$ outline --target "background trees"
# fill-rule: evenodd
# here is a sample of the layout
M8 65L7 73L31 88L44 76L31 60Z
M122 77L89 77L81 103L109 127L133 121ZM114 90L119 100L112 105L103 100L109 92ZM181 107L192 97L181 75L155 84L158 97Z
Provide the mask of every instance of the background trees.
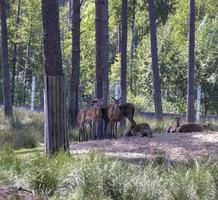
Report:
M188 59L187 53L189 6L187 0L154 0L155 6L157 33L157 39L160 75L160 88L162 92L162 103L164 112L186 112L187 68ZM9 1L8 11L9 61L11 80L13 76L13 65L14 45L17 44L17 58L14 82L14 105L30 105L30 98L32 74L36 73L36 106L43 107L43 97L42 93L43 85L42 37L41 4L41 0L22 0L20 7L20 19L18 27L16 24L18 14L19 0L14 1ZM141 0L128 2L127 23L127 75L126 79L127 93L127 100L137 104L140 109L146 111L154 111L155 107L153 102L152 89L152 75L151 64L149 15L147 10L148 6L147 1ZM208 1L196 0L195 25L196 36L195 40L196 64L195 72L196 76L195 83L201 83L203 92L202 97L202 113L207 114L214 114L218 113L217 97L217 51L217 18L216 14L218 10L217 1ZM95 3L90 0L84 0L81 7L80 70L79 101L81 106L83 106L83 99L94 96L95 58ZM108 2L109 22L108 36L109 38L109 49L108 56L109 94L114 96L114 86L115 80L120 81L121 67L121 55L119 50L121 27L121 12L122 0L112 0ZM60 14L61 40L63 63L63 72L66 76L65 92L69 91L70 84L72 44L71 24L69 22L69 1L62 1L59 5ZM135 37L134 41L135 51L131 51L133 40L131 36L133 31L135 33ZM0 103L3 103L3 90L0 86ZM27 48L30 53L27 60ZM193 96L196 96L196 89Z
M159 74L158 57L157 42L156 25L156 17L155 12L154 1L152 0L148 0L149 22L150 20L150 43L151 49L152 67L153 86L153 92L154 102L156 117L160 121L163 117L162 103L160 85L160 79Z
M189 122L193 122L195 121L195 117L194 100L195 99L194 94L194 78L195 60L195 0L190 0L189 3L189 26L189 42L188 61L188 74L187 93L187 121Z
M80 19L80 0L75 0L71 3L73 4L72 9L70 6L70 11L73 10L72 13L72 59L71 64L72 68L71 71L69 97L69 106L68 121L71 126L71 127L75 128L77 124L77 115L79 111L79 87L80 67Z
M122 0L122 15L121 13L122 26L121 47L121 83L120 81L121 89L121 101L122 103L126 103L127 93L126 77L127 71L127 13L128 1L126 0Z
M4 112L5 116L10 117L12 117L13 113L11 101L11 91L9 75L9 71L8 54L8 37L7 18L7 5L5 0L1 0L0 3L0 8L1 26L1 43L2 61L3 80L3 90L4 108Z

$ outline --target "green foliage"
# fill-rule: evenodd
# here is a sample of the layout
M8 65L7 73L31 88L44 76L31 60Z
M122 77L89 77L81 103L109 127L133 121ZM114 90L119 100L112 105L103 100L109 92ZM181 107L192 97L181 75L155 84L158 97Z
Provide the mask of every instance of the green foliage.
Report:
M27 156L16 155L9 147L5 147L0 152L0 184L9 184L13 186L22 184L25 188L29 188L45 197L52 199L133 199L155 199L159 200L172 199L216 199L218 180L217 181L218 167L217 162L209 159L206 161L194 161L187 164L183 163L167 164L164 159L159 158L155 161L148 161L137 165L112 159L102 154L98 154L94 152L90 152L86 155L72 155L60 153L51 157L34 153L27 158Z
M12 148L10 144L5 144L5 145L1 147L0 152L0 163L1 169L8 170L10 170L18 172L18 173L21 172L22 168L22 163L20 159L16 157Z
M19 111L14 113L14 118L9 120L4 118L3 113L0 113L1 122L0 125L0 144L3 145L6 143L10 144L14 149L25 148L35 148L39 143L43 142L44 135L43 128L43 118L42 113L33 113L26 111Z
M186 111L186 88L188 53L188 30L189 4L188 0L155 0L157 29L158 38L159 61L161 80L161 86L164 112L175 112L182 113ZM14 53L14 45L17 44L18 49L17 58L15 84L15 104L20 105L30 105L31 82L33 73L36 75L36 103L39 107L43 107L43 92L42 94L43 83L42 35L41 0L21 0L21 8L20 23L16 24L18 5L18 1L9 1L8 23L9 41L9 54L10 66L12 66ZM152 81L150 53L149 22L147 8L147 1L142 0L128 1L128 31L127 58L128 62L127 79L128 100L136 104L142 111L154 111L152 91ZM207 114L217 114L218 110L217 99L217 46L217 18L218 6L216 0L196 0L196 74L195 89L198 83L202 83L203 93L203 108L202 113ZM81 54L80 77L80 103L82 107L84 98L94 96L95 62L95 3L90 0L85 0L81 7ZM109 70L110 96L114 94L114 84L115 80L120 80L120 58L119 47L120 43L121 5L122 1L111 0L109 3ZM66 92L68 89L71 69L72 25L68 15L68 4L62 3L60 7L61 44L62 48L63 66L66 79ZM131 56L132 36L133 31L136 38L135 51ZM0 86L0 95L2 103L2 90ZM29 56L27 56L27 49L29 48Z

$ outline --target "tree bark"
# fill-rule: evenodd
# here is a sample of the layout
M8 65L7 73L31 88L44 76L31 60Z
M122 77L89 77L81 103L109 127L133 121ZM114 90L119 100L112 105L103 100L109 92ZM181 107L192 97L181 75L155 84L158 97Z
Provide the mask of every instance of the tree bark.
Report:
M96 47L96 69L95 80L96 78L95 84L96 98L100 98L104 97L104 106L107 106L108 102L108 0L95 0L96 11L95 20L95 27ZM102 128L101 122L98 129L97 127L97 135L98 139L103 137L102 130L101 126Z
M14 100L15 84L16 68L17 58L18 46L16 41L14 44L13 53L12 68L12 105L14 105ZM21 0L19 0L18 3L17 14L16 21L16 25L17 29L19 27L20 19L21 2ZM17 38L17 33L16 36Z
M31 40L32 34L30 31L29 36L28 43L26 49L25 64L24 68L24 72L23 79L24 79L21 91L23 94L21 102L21 105L25 106L26 100L26 96L27 80L27 72L30 62L30 58L31 54L30 56Z
M54 153L60 150L67 150L69 147L68 138L66 130L66 104L64 94L64 78L63 73L61 52L60 39L59 13L59 4L58 0L42 0L42 10L43 28L44 36L43 40L44 54L45 83L45 91L44 95L45 99L45 110L44 108L45 116L45 144L46 142L45 149L46 153Z
M136 0L133 0L132 5L133 3L132 7L133 6L132 16L131 33L131 50L130 55L131 63L129 64L131 64L130 68L131 66L130 82L130 91L134 94L136 94L134 88L133 90L134 76L134 66L133 61L134 55L136 51L137 45L137 32L135 24L135 20L136 4Z
M150 38L151 48L152 66L153 84L153 94L155 110L155 113L157 120L162 120L163 118L162 101L161 96L160 83L160 79L158 61L158 54L157 43L156 26L156 22L155 10L154 1L152 0L148 0L149 19L150 21Z
M8 54L8 35L7 24L6 19L7 21L6 8L6 1L4 0L0 0L0 6L1 24L1 37L2 55L2 66L3 72L3 90L4 108L4 115L7 117L12 117L13 115L12 103L11 98L11 91L9 73Z
M195 0L189 0L189 47L188 52L189 56L188 67L188 74L187 93L187 122L194 122L195 120L194 100L194 77L195 59Z
M80 0L74 0L73 2L73 6L72 25L72 67L70 83L69 100L69 112L68 119L69 125L74 129L77 125L77 116L79 109L79 87L80 67Z
M103 0L102 3L102 10L101 8L102 16L102 58L103 56L102 60L103 76L103 91L102 91L104 99L104 106L107 107L108 105L108 96L109 86L108 73L109 69L108 62L108 54L109 44L108 27L108 16L109 18L108 9L108 0Z
M122 30L121 35L122 33L121 40L121 102L122 104L126 103L126 97L127 93L126 88L126 82L127 64L127 4L128 6L127 0L122 0L122 12L121 16L122 22Z

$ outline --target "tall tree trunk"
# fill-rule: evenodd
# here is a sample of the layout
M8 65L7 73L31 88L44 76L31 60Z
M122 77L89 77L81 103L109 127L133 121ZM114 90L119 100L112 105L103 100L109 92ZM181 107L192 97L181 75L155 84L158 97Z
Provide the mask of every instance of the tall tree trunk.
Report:
M18 47L17 46L17 42L14 43L13 53L12 68L12 105L14 105L14 100L15 84L16 68L17 58ZM21 0L19 0L18 3L17 14L16 21L16 25L17 29L18 29L20 21L20 16L21 4ZM16 36L17 38L17 33Z
M25 61L24 72L23 79L24 79L22 88L21 92L23 92L22 101L21 101L23 106L25 106L26 100L26 96L27 80L27 72L30 62L30 56L31 40L31 33L30 31L29 39L26 49L26 54Z
M122 22L122 28L121 45L121 103L126 103L126 98L127 94L126 87L126 82L127 64L127 3L128 5L127 0L122 0L122 16L121 14Z
M73 7L72 26L72 66L70 83L69 100L69 112L68 119L69 125L73 128L75 128L77 124L77 116L79 108L79 87L80 67L80 0L74 0L73 3Z
M130 88L131 92L135 94L135 92L133 88L134 76L134 67L133 60L135 52L135 51L137 44L137 36L136 32L135 19L136 3L136 0L133 0L132 5L133 3L132 7L133 6L132 16L131 33L131 37L132 35L131 42L131 50L130 55L131 63L129 64L131 64L130 68L131 66L130 82Z
M151 49L152 65L153 83L153 94L155 110L155 113L157 120L162 120L163 118L162 101L161 96L160 83L160 79L158 61L158 54L157 43L156 26L156 22L155 10L154 1L152 0L148 0L149 19L150 21L150 37Z
M11 117L13 116L13 112L11 100L11 91L9 73L8 54L8 34L7 25L6 18L7 20L6 11L6 1L4 0L0 0L0 6L1 24L1 36L2 56L3 82L3 90L4 108L4 113L6 117Z
M103 77L103 90L104 104L105 108L108 104L108 94L109 88L108 71L109 71L108 60L109 39L108 32L108 0L104 0L103 2L102 0L102 10L101 8L102 14L101 13L102 17L102 59Z
M64 78L63 73L60 40L59 12L59 4L58 0L42 0L42 12L43 26L44 36L43 40L44 54L45 83L45 94L44 92L45 100L45 110L44 108L45 116L45 144L46 142L45 149L46 153L54 153L60 150L67 150L69 146L67 134L66 129L66 104L64 96Z
M194 76L195 58L195 0L189 0L189 48L188 52L189 54L188 71L188 75L187 94L187 122L194 122L195 120L194 100Z
M72 6L72 0L69 0L68 6L69 6L68 10L69 8L68 14L69 22L73 21L72 20L73 9ZM73 3L74 3L74 2L73 1Z
M98 98L102 98L104 95L104 105L107 106L108 100L108 0L95 0L96 10L95 23L95 27L96 47L96 82L95 86L96 96ZM98 138L102 138L102 131L101 127L97 132L97 136Z

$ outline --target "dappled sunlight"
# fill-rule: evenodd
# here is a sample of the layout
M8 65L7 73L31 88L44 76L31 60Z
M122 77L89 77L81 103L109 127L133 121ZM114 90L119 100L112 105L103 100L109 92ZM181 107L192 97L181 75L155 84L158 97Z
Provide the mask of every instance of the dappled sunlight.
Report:
M86 153L92 150L105 153L107 155L120 158L129 159L133 158L140 159L151 159L159 157L163 157L168 160L177 161L186 161L194 159L202 159L209 156L216 159L218 158L218 132L204 132L202 133L185 133L163 134L154 134L154 138L141 137L137 136L133 137L121 138L117 140L102 140L82 142L75 142L71 143L70 148L72 154L82 153Z
M204 134L206 133L197 133L192 136L194 138L195 138L202 140L204 142L215 143L218 143L218 139L217 134L218 132L214 133L216 132L208 132L208 134ZM209 133L210 134L209 137L208 136L208 135ZM217 144L217 148L218 148L218 144Z

